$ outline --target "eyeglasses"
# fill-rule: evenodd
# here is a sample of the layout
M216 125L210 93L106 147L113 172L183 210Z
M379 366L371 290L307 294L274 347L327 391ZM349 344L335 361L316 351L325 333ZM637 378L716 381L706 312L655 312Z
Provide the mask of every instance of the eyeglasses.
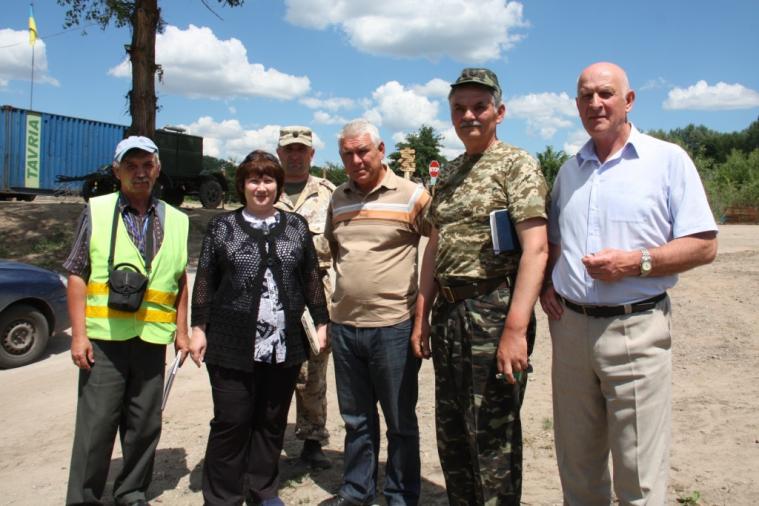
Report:
M254 150L247 155L241 163L245 163L253 161L259 161L263 159L279 164L280 163L277 157L266 151L262 150Z

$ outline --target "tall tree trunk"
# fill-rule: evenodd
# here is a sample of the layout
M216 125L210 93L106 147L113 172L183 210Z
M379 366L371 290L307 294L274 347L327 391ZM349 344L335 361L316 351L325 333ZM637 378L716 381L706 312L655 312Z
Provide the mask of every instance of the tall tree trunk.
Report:
M132 43L129 51L132 71L132 89L130 93L130 112L132 121L127 133L131 135L143 135L154 139L155 133L157 99L155 93L155 75L158 68L155 62L155 42L160 13L156 0L136 0L132 23Z

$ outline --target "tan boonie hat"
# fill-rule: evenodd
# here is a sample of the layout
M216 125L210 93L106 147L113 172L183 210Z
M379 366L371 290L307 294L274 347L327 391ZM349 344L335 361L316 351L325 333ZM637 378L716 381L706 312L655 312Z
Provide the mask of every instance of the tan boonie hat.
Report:
M313 146L312 135L312 131L308 127L302 126L289 126L280 128L278 146L283 147L290 144L299 143L311 147Z
M451 88L465 84L476 84L485 86L494 90L495 91L497 102L502 97L502 91L498 79L495 73L489 69L485 68L464 68L455 82L451 84Z

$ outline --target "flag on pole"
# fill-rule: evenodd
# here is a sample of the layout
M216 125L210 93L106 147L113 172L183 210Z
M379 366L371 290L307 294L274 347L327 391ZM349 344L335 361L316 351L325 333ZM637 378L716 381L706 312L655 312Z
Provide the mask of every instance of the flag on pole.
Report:
M33 47L37 38L37 30L36 23L34 18L32 6L30 4L29 13L29 44Z

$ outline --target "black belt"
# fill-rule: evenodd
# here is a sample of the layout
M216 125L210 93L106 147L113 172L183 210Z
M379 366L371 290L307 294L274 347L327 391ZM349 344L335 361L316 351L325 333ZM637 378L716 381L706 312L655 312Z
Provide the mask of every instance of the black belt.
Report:
M437 280L440 288L439 292L446 301L450 303L455 303L465 299L468 299L487 294L503 285L510 286L510 281L508 277L499 277L467 282L465 281L456 281L446 280L438 278Z
M574 303L557 294L560 300L570 309L576 312L587 316L599 318L619 316L647 311L653 309L657 303L664 299L668 295L664 292L651 298L636 303L614 306L592 305L582 305Z

